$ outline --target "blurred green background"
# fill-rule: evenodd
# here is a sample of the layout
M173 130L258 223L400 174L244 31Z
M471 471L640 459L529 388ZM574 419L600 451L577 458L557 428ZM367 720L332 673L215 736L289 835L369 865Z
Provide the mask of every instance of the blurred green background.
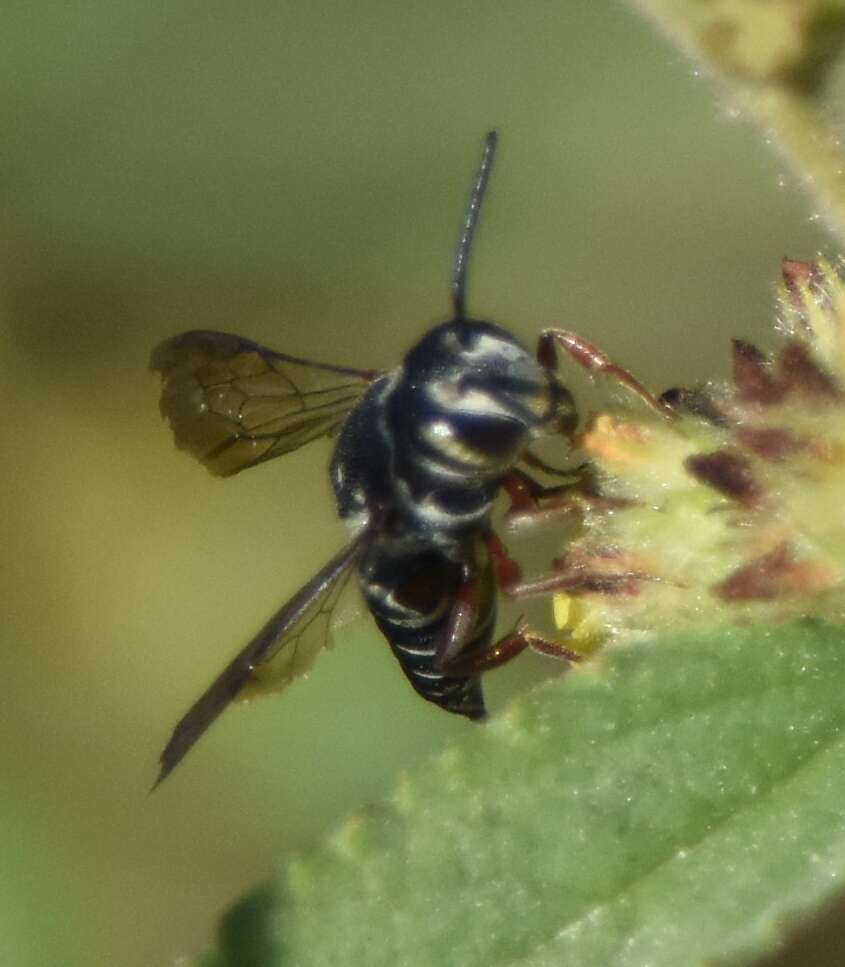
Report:
M3 358L2 627L0 964L167 965L207 943L218 911L352 810L389 794L397 774L469 727L416 700L365 618L344 626L339 637L353 639L320 661L311 678L284 697L229 712L167 783L148 797L158 754L177 717L246 638L343 540L326 481L327 443L227 481L215 480L174 447L157 413L157 385L145 368L152 345L191 327L227 328L291 353L365 367L389 367L425 328L445 316L454 243L484 132L498 126L501 147L471 276L470 308L532 339L540 326L559 323L586 333L657 388L726 372L729 336L767 339L780 256L810 257L829 244L778 158L717 100L710 85L620 2L312 3L69 0L63 3L5 3L0 19L3 149L0 153L0 344ZM545 667L527 657L488 679L492 706ZM584 375L572 373L575 394L586 395Z

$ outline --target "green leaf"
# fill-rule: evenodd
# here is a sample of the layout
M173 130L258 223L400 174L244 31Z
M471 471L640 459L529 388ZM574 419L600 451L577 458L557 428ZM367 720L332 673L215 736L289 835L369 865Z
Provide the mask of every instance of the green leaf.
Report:
M845 869L845 642L842 631L806 623L773 631L745 629L611 651L519 701L500 720L469 732L466 740L402 783L392 804L348 822L327 846L288 867L274 902L255 918L276 935L263 964L317 965L517 967L697 964L703 962L749 963L774 946L788 928L823 905L839 888Z

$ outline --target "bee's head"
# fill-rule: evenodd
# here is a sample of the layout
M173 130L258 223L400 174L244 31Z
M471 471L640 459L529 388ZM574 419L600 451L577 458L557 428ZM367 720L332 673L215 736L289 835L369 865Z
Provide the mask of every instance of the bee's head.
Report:
M575 421L573 400L566 388L508 331L492 323L477 320L453 319L430 330L410 352L405 361L405 376L430 397L454 413L489 422L519 424L530 436L558 424L567 435L571 435Z

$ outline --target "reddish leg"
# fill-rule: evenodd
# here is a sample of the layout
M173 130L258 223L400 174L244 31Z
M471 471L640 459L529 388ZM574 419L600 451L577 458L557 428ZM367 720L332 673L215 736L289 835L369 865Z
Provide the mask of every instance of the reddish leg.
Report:
M638 380L628 371L614 362L600 349L582 337L571 331L562 329L544 329L538 341L537 357L542 366L551 371L557 371L557 362L556 345L563 347L579 365L590 371L596 371L612 376L622 385L637 395L653 409L667 416L676 416L673 408L665 401L656 397Z
M577 662L582 660L582 656L561 644L544 638L530 629L528 625L520 622L514 630L495 643L492 647L467 656L461 656L446 666L446 670L451 674L463 676L479 674L501 666L514 658L527 648L557 659Z
M510 498L511 504L506 513L506 518L512 522L516 518L527 520L543 519L554 514L570 512L578 507L578 492L574 483L569 483L548 487L541 484L522 470L514 468L502 480L501 485Z
M473 568L466 567L464 577L453 600L448 623L436 651L437 665L450 666L454 661L459 660L464 646L470 641L481 616L481 605L482 587L481 580L474 568L479 567L477 562ZM506 548L496 535L491 532L482 537L492 563L497 586L505 592L522 582L521 567L510 557Z
M436 664L440 667L448 666L460 653L464 646L470 639L479 619L480 611L481 587L477 575L464 579L459 587L452 605L447 626L436 648Z
M485 543L493 564L497 586L505 593L509 593L511 588L518 585L522 580L522 570L518 563L510 557L506 547L494 533L490 532L484 538Z
M560 591L571 594L594 593L612 595L635 595L639 593L639 584L643 581L658 581L662 579L648 572L622 568L616 571L591 568L582 563L568 563L564 560L555 561L556 570L549 574L523 582L511 587L509 593L516 598L526 598Z
M437 649L437 664L451 675L472 675L481 673L506 663L527 648L558 659L577 661L582 657L563 645L545 638L530 629L527 624L520 622L514 630L502 638L491 647L463 655L462 650L476 629L480 616L482 587L479 577L473 574L462 581L455 596L446 630ZM506 548L492 531L483 538L493 565L497 586L508 595L521 584L522 574L520 567L509 555Z

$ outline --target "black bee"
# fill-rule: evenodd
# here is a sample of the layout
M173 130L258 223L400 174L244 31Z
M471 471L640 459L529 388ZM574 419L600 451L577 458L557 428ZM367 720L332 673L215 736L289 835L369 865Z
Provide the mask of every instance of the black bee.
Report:
M330 614L353 567L369 609L415 691L446 710L478 721L486 715L479 674L529 647L567 657L575 657L522 626L491 646L496 614L496 586L513 586L520 574L491 530L492 503L504 487L516 502L534 501L554 488L542 488L520 465L544 466L527 448L531 440L549 431L572 435L578 418L572 396L556 377L555 343L563 346L588 368L610 370L639 393L646 391L592 346L566 330L543 330L535 358L504 328L465 315L468 258L494 156L496 133L490 132L474 184L456 256L452 289L453 317L427 332L394 371L383 372L325 365L278 353L235 335L206 331L190 331L160 344L152 354L151 367L163 376L161 411L172 427L177 446L195 455L212 473L226 477L328 435L338 435L330 470L339 516L353 527L353 540L269 620L181 719L161 756L160 783L232 699L256 691L279 690L307 670L325 642Z

